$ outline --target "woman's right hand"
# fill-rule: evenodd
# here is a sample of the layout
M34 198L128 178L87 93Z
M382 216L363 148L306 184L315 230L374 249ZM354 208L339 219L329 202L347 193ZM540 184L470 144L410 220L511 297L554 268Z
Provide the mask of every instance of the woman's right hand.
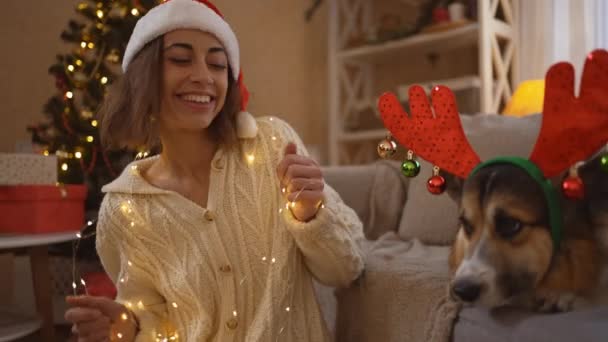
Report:
M117 339L120 332L120 341L133 341L136 333L136 326L131 319L132 313L124 306L111 299L105 297L83 296L69 296L65 299L70 307L65 314L65 319L72 323L72 332L78 336L78 342L89 342L112 341Z

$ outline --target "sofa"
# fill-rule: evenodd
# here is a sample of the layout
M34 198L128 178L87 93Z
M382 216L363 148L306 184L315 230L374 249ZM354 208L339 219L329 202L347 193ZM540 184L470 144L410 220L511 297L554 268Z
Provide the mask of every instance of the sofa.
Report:
M462 308L448 297L448 257L451 243L457 231L457 207L447 194L436 196L428 193L425 185L433 167L421 159L421 171L418 177L409 179L401 175L399 161L380 160L366 165L324 167L324 175L327 183L339 193L346 204L355 210L363 222L366 239L362 244L366 261L365 272L349 288L335 289L315 284L325 318L336 341L417 341L454 341L458 342L505 341L608 341L608 306L558 314L537 314L514 309L505 309L489 311L476 308ZM476 115L462 115L462 124L469 141L482 160L501 155L529 156L540 128L541 116L537 114L520 118L480 114Z

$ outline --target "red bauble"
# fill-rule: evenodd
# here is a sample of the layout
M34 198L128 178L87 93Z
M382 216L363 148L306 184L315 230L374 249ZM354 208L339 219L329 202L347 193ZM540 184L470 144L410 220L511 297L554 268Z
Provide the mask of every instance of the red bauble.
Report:
M446 183L445 179L441 176L437 175L430 177L427 183L427 188L430 193L437 195L441 194L445 191L446 187Z
M66 84L65 79L64 79L61 77L56 77L56 83L55 81L56 88L62 91L65 89Z
M570 199L575 200L579 200L584 198L584 185L582 181L579 177L575 177L569 176L562 182L562 190L565 196Z

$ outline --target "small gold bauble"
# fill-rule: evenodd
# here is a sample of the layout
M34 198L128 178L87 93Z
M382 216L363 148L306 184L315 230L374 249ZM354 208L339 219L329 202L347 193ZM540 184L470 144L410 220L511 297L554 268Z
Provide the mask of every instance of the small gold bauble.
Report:
M397 145L393 140L386 138L388 139L384 139L378 143L377 148L378 155L382 158L385 159L392 157L395 153L397 149Z
M86 108L83 108L80 114L83 119L91 119L93 117L93 113L90 109Z
M106 56L106 60L111 63L117 64L120 60L120 54L118 50L116 49L112 49L108 55Z
M116 18L125 18L128 13L128 9L126 6L118 4L114 4L110 10L108 14L109 17Z

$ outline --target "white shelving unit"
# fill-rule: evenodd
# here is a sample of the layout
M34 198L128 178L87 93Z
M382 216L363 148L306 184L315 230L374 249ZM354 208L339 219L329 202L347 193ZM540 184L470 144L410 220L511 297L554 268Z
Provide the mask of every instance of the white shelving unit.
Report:
M376 127L351 129L349 125L363 109L371 113L376 112L376 102L379 95L374 87L375 75L375 67L380 64L397 63L404 60L411 54L427 55L432 54L439 56L443 53L462 48L477 48L478 58L477 75L462 75L468 82L472 79L479 92L479 111L483 113L498 113L502 104L510 99L516 80L516 71L517 24L515 15L518 11L518 0L477 0L477 22L440 32L424 33L382 43L348 48L348 39L374 25L373 20L374 7L385 0L329 0L329 7L329 144L329 161L330 165L365 163L376 159L375 146L378 140L386 136L386 130ZM440 80L429 79L424 82L430 84ZM402 79L401 84L412 83L406 79ZM395 89L385 89L385 91L395 91ZM380 120L375 113L376 120Z

